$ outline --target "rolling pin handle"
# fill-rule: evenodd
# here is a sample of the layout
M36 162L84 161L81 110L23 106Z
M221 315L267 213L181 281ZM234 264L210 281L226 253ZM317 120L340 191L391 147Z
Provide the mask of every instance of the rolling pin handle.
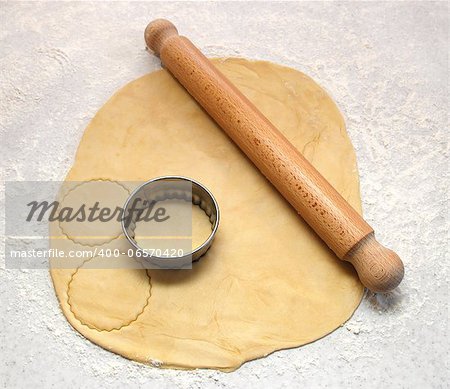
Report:
M396 253L380 244L375 238L374 233L371 233L361 241L347 253L343 260L350 262L356 269L362 283L373 292L387 292L397 287L400 283L404 275L404 267L402 261Z
M161 50L166 40L172 36L177 36L178 32L176 28L170 21L163 19L157 19L148 24L145 30L144 36L147 47L151 49L155 54L159 56Z

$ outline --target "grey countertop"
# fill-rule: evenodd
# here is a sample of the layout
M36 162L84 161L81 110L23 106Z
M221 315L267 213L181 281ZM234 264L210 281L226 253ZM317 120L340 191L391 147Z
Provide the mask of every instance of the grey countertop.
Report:
M247 363L235 372L161 370L138 364L106 351L86 340L71 328L59 309L48 272L39 270L0 270L1 307L0 380L6 387L123 387L128 386L197 388L202 387L360 387L445 388L448 384L448 76L448 2L370 2L208 3L130 2L74 3L52 2L21 3L1 2L1 132L2 180L63 180L70 166L80 138L87 123L113 92L126 83L160 66L158 60L144 51L143 30L149 21L158 17L169 18L209 56L237 56L274 61L300 70L311 76L330 92L345 116L348 130L357 152L365 216L375 229L379 240L399 253L406 265L406 277L399 290L389 295L367 295L351 320L329 336L305 347L277 352L265 358Z

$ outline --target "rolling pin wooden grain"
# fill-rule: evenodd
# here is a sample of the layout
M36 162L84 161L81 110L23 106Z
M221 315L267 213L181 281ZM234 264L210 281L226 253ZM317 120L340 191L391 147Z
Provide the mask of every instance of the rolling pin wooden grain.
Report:
M240 148L340 259L353 263L362 283L372 291L385 292L395 288L401 282L404 272L403 264L397 254L379 244L375 238L373 229L302 155L234 85L185 37L178 35L178 31L172 23L161 18L150 23L145 30L146 45L159 57L164 65Z

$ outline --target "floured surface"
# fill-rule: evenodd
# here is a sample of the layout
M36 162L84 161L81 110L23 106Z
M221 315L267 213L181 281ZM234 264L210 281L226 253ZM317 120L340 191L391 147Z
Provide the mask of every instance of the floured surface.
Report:
M87 338L109 350L144 363L157 363L164 367L191 368L203 367L232 370L246 361L266 355L276 350L302 345L326 335L348 319L360 302L363 289L350 265L338 260L267 181L166 71L158 71L130 83L112 97L98 113L87 128L81 141L74 164L66 180L144 181L161 175L184 175L200 181L213 192L220 206L222 215L221 225L213 246L192 270L176 271L127 269L119 270L90 269L85 277L83 270L52 269L52 278L63 312L74 327ZM354 152L346 133L343 119L329 96L308 77L297 71L270 63L229 59L216 61L217 65L324 175L356 209L360 210L358 179ZM126 251L125 240L117 238L100 246ZM70 240L55 240L52 245L81 246ZM110 303L117 299L127 301L127 311ZM129 280L134 280L146 290L129 288ZM86 309L85 300L100 301ZM127 285L122 289L121 273ZM118 295L108 294L108 287Z

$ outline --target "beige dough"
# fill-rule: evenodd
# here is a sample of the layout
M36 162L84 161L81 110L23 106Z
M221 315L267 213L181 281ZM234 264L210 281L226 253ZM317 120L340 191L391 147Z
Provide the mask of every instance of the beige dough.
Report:
M100 110L86 129L78 149L75 162L66 180L144 181L161 175L185 175L201 182L215 195L221 209L221 223L213 247L191 270L84 269L99 258L81 261L79 270L53 268L51 272L56 292L65 316L75 329L96 344L128 358L162 367L183 368L212 368L227 371L234 370L246 361L265 356L276 350L300 346L318 339L337 328L351 316L362 298L363 288L350 265L337 259L288 204L186 92L164 69L132 81L114 95ZM360 211L359 183L354 151L347 135L343 118L327 93L307 76L295 70L267 62L238 59L215 60L216 66L274 123L356 209ZM86 247L70 238L52 240L51 246L82 250ZM126 240L121 236L97 247L126 249ZM61 234L59 225L51 225L53 235Z
M198 206L186 201L173 199L171 200L157 201L156 207L163 207L167 214L171 217L163 223L163 229L159 223L142 221L137 223L135 230L135 239L139 246L144 249L159 249L164 250L173 248L173 239L165 239L164 232L171 236L185 236L187 232L189 233L190 241L190 248L194 249L200 246L207 240L212 231L212 225L206 213ZM187 224L182 218L191 219L191 230L186 231Z

